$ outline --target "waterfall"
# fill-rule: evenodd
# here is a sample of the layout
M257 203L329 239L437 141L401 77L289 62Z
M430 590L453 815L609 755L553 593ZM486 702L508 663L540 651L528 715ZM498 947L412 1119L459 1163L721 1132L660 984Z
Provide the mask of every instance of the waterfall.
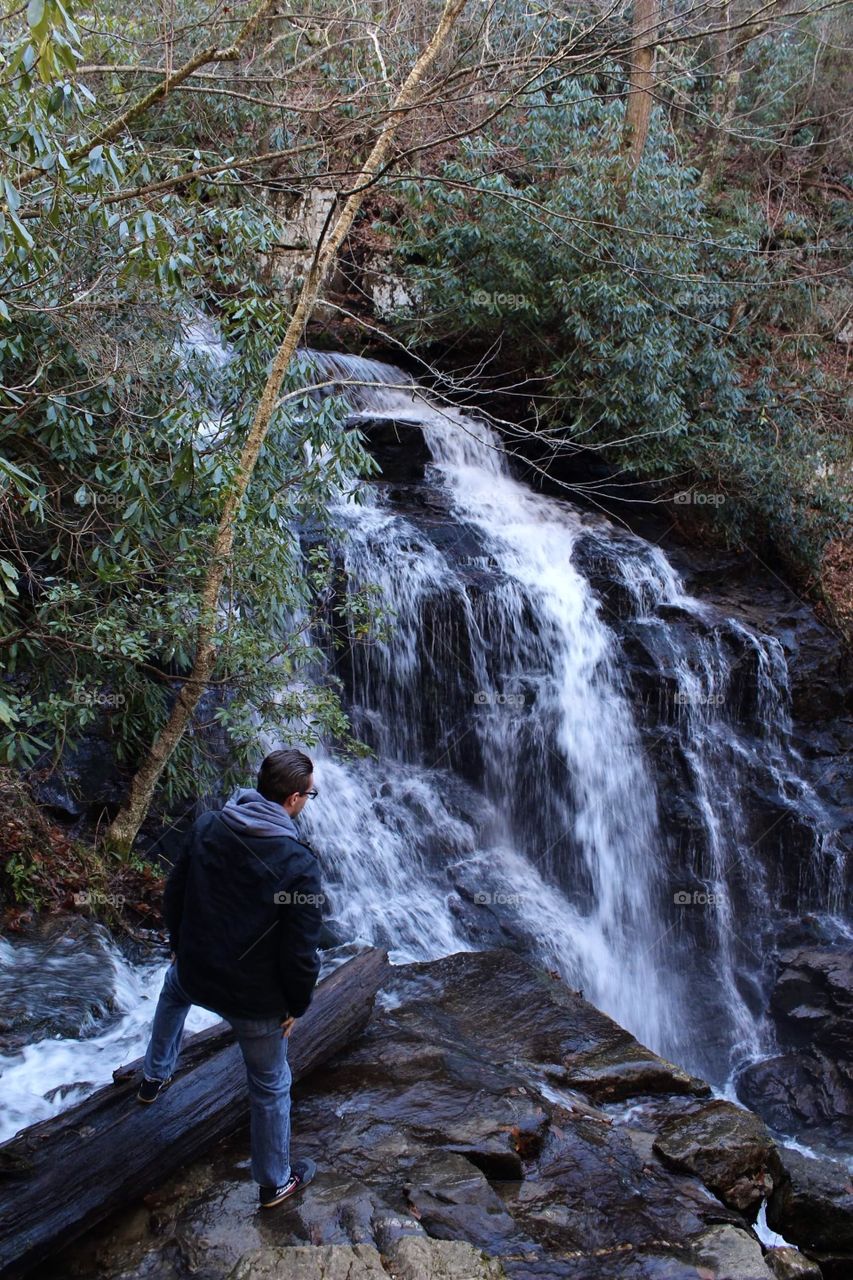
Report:
M396 621L391 637L337 659L355 729L377 752L372 761L317 760L323 794L307 820L328 879L333 912L348 935L390 946L393 960L425 959L456 949L500 943L521 946L650 1046L723 1085L736 1065L773 1050L773 1032L765 1017L768 953L780 910L839 910L840 861L822 805L802 778L790 738L790 695L780 642L690 596L662 549L569 502L541 495L514 478L495 432L484 421L435 399L399 368L356 357L310 353L305 361L351 399L354 426L385 418L422 432L431 460L423 487L433 508L427 512L374 484L364 505L341 502L339 560L353 587L373 583ZM811 847L799 894L786 896L748 816L747 791L758 777L810 832ZM693 834L676 847L659 804L660 749L678 761ZM627 677L626 646L640 642L659 686L654 716L647 716ZM622 595L618 612L595 590L587 567L605 560Z
M514 477L495 431L475 416L443 403L390 364L338 354L302 352L301 370L347 395L353 429L395 423L404 449L423 441L429 458L422 484L365 483L360 505L342 495L335 508L338 563L353 589L372 583L394 622L386 638L329 652L326 676L339 676L354 730L376 753L360 760L313 750L320 795L300 819L321 860L329 913L343 938L386 946L397 963L494 946L512 946L557 973L651 1048L729 1091L736 1067L773 1051L773 1031L765 1016L776 933L785 920L813 911L837 934L851 935L842 915L843 865L831 822L792 743L788 670L780 641L691 595L661 548L562 498L542 496ZM0 1137L60 1109L109 1080L111 1069L143 1052L164 964L131 965L104 936L95 948L96 969L113 971L109 1018L94 1017L57 1038L37 1040L0 1058L5 1100ZM28 972L101 993L82 951L61 939L46 946L0 943L0 981L36 1009L40 989ZM206 346L214 372L228 357L214 332L197 328L191 336L203 364ZM205 1025L212 1016L196 1009L190 1027ZM203 438L222 427L213 411Z

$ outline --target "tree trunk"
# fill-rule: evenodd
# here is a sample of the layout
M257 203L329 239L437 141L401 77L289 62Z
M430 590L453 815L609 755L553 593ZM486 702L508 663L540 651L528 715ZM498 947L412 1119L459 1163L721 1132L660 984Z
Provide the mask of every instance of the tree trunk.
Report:
M241 1127L249 1111L243 1058L228 1024L221 1024L187 1038L173 1083L152 1106L139 1105L134 1096L141 1077L142 1058L113 1074L115 1082L56 1117L27 1128L0 1149L0 1276L18 1276L120 1207L151 1191L181 1166L203 1154L209 1146ZM356 1036L368 1022L376 993L388 974L387 952L372 948L345 963L317 985L312 1002L291 1033L288 1055L294 1080L299 1080Z
M626 106L623 135L623 147L626 153L629 172L633 172L640 163L647 139L653 99L655 52L660 11L660 0L635 0L634 23L631 52L630 85Z
M390 158L393 139L422 82L446 42L468 0L447 0L434 34L407 77L359 175L324 244L319 245L284 338L277 353L246 438L232 488L226 497L201 596L195 658L191 672L176 698L165 726L161 729L131 782L128 798L106 834L110 844L128 851L146 814L159 776L186 728L213 671L216 654L216 611L221 587L230 562L238 513L250 482L277 403L282 381L343 241L363 201L364 194Z
M718 7L720 28L712 36L712 64L715 80L706 133L708 142L708 155L700 181L700 190L707 191L712 187L722 168L729 131L736 114L744 54L749 43L760 36L767 29L767 23L763 22L748 26L737 26L733 33L730 0L723 0ZM773 12L777 6L773 2L765 12Z

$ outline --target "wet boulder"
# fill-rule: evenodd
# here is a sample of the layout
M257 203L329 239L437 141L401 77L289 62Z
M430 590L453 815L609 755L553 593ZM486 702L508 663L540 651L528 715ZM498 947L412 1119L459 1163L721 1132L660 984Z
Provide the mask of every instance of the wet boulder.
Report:
M631 1037L620 1036L614 1042L570 1056L560 1074L552 1070L549 1074L554 1078L560 1076L569 1086L582 1090L591 1097L600 1100L616 1100L647 1093L706 1095L709 1091L707 1084L676 1065L651 1052Z
M268 1247L245 1255L231 1273L230 1280L389 1280L390 1275L396 1280L503 1280L505 1273L497 1261L483 1256L464 1240L440 1241L424 1237L401 1240L384 1255L370 1245L343 1245Z
M829 1159L815 1159L787 1146L778 1148L785 1174L770 1197L767 1208L767 1224L792 1243L810 1252L817 1250L840 1251L849 1255L851 1271L847 1274L853 1273L853 1183L845 1166Z
M765 1258L774 1276L779 1280L822 1280L822 1273L818 1264L791 1246L778 1246L769 1249Z
M710 1091L708 1084L650 1051L618 1024L555 976L541 971L522 958L507 951L461 952L436 961L396 968L389 985L394 990L397 979L405 993L410 1012L402 1016L421 1020L421 1034L447 1044L451 1026L458 1038L454 1043L467 1045L478 1054L529 1068L537 1065L541 1072L595 1099L617 1099L650 1092L707 1095ZM483 1000L477 993L493 988L500 993L499 1000ZM434 993L439 974L442 993L440 1004Z
M826 944L793 946L780 951L777 977L769 1000L783 1052L749 1065L738 1075L739 1096L779 1132L809 1134L840 1147L848 1146L853 1125L853 952L848 945Z
M817 1048L793 1050L752 1063L739 1074L737 1081L738 1095L745 1104L757 1112L779 1133L811 1133L834 1145L849 1143L853 1127L853 1064L836 1061Z
M718 1224L710 1227L693 1241L695 1260L701 1269L726 1280L769 1280L773 1273L765 1261L760 1242L746 1231L730 1224Z
M407 1173L404 1182L405 1195L411 1210L430 1236L448 1240L464 1239L491 1253L508 1252L528 1246L536 1250L533 1242L528 1240L505 1208L503 1202L481 1171L462 1155L439 1150L431 1152Z
M776 1148L762 1121L752 1113L725 1100L717 1099L688 1115L675 1117L665 1122L657 1134L653 1148L670 1167L694 1173L725 1203L754 1217L762 1201L780 1181L782 1172Z

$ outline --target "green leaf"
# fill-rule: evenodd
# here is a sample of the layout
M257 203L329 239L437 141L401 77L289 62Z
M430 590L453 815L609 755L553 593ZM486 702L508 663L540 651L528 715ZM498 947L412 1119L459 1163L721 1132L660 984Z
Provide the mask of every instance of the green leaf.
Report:
M43 33L41 29L43 23L46 15L46 7L45 0L29 0L27 11L27 21L31 30L40 38Z
M34 246L34 241L29 232L21 222L15 213L10 209L8 215L14 229L16 238L21 245L30 251Z
M20 206L20 196L16 189L8 179L3 177L3 187L8 207L11 211L16 212Z

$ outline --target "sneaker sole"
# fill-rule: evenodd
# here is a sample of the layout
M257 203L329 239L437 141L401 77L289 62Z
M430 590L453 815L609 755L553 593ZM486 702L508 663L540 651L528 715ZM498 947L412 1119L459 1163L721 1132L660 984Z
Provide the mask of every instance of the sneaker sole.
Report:
M272 1200L261 1202L260 1209L269 1209L275 1207L294 1194L305 1184L298 1180L296 1184L289 1188L279 1196Z
M159 1099L172 1082L171 1079L162 1085L157 1094L152 1098L142 1098L138 1092L136 1095L136 1100L143 1105L151 1105Z
M289 1188L279 1196L273 1200L260 1203L260 1208L265 1209L276 1207L285 1200L291 1197L310 1183L314 1178L316 1171L316 1167L313 1163L309 1167L307 1174L304 1178L299 1178L295 1185Z

